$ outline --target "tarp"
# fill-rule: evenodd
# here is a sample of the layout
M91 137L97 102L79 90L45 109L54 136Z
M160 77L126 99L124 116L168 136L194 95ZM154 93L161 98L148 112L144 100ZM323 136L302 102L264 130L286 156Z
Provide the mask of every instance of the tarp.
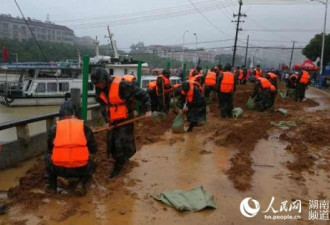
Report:
M319 68L314 64L312 60L308 59L299 64L294 65L294 69L297 70L301 68L308 70L317 71Z
M166 192L162 192L159 196L151 195L154 199L158 200L176 209L181 212L194 212L202 210L206 208L210 208L214 209L216 208L215 201L213 195L210 194L205 191L204 190L202 186L201 187L195 188L185 192L181 190L172 191Z

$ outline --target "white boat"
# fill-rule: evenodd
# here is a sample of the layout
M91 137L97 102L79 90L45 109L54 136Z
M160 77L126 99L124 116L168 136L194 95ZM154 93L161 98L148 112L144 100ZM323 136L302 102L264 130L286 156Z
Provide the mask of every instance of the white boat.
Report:
M58 105L62 104L70 95L70 90L73 88L82 88L82 74L80 66L80 58L78 63L75 65L69 64L65 65L58 63L21 63L0 65L0 104L8 106L35 106ZM113 56L101 56L99 53L99 44L96 39L96 56L90 59L90 67L102 66L109 70L110 75L122 76L128 74L137 75L138 62L130 59L119 57L116 45L112 40L112 36L108 28L110 41L114 53ZM95 103L95 90L89 78L88 85L88 103ZM141 65L144 67L149 66L145 63Z
M81 89L82 86L81 69L77 68L65 68L55 64L24 63L20 64L2 65L0 70L9 72L13 70L20 70L19 78L17 80L13 80L10 73L5 76L8 79L0 81L0 103L7 106L35 106L58 105L63 103L70 95L70 90L73 88L77 88ZM94 88L90 81L89 82L88 89L89 103L95 102L95 93Z

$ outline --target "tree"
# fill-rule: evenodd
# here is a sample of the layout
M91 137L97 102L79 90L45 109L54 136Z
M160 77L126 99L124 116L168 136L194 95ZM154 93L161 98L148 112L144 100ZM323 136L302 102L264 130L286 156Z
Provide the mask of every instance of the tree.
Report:
M136 44L132 44L130 47L132 53L138 52L142 52L142 51L145 46L144 47L144 42L139 42Z
M322 33L314 36L315 37L311 39L308 45L304 48L302 52L305 56L313 61L317 60L318 57L321 57L322 39ZM329 34L325 36L325 45L324 52L323 65L326 66L330 61L330 34Z

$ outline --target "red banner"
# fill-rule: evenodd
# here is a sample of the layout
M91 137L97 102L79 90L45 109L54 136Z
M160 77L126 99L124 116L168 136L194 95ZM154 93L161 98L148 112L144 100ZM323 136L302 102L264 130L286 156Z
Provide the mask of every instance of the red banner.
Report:
M7 62L8 58L8 52L5 46L3 48L3 55L2 55L3 57L3 61L6 62Z

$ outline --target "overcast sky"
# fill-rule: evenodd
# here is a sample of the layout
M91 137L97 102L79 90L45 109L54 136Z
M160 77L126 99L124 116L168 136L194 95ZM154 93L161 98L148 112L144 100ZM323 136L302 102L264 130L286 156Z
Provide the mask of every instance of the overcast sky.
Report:
M109 24L111 30L114 34L119 48L127 48L133 43L143 41L145 45L158 44L166 45L183 43L183 31L189 30L185 36L185 43L194 43L188 46L194 49L196 38L193 34L197 33L198 42L233 39L235 34L235 24L231 22L232 14L238 12L238 0L129 0L32 0L17 0L25 16L40 20L45 21L48 13L51 21L70 27L77 36L97 36L102 44L106 43L104 36L107 32L105 25ZM273 0L243 0L242 12L248 16L242 25L243 31L239 33L239 38L243 40L238 45L245 45L246 36L250 35L251 44L261 46L281 45L292 46L292 40L299 41L298 46L304 45L315 35L316 31L322 32L325 6L319 3L305 0L289 0L285 1ZM10 14L14 16L21 16L13 0L0 0L0 13ZM199 43L197 47L204 47L208 48L232 46L234 41L228 41L205 43ZM288 32L291 30L301 31L308 30L310 32ZM258 32L269 28L269 32ZM287 32L273 32L281 29ZM328 21L329 27L330 17Z

